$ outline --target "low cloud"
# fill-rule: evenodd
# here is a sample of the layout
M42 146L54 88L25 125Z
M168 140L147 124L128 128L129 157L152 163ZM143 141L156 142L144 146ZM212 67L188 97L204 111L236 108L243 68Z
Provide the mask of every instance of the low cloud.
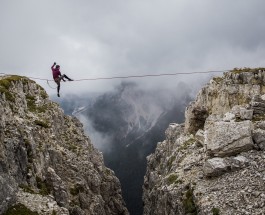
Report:
M105 153L108 153L111 149L111 143L112 137L109 135L98 132L93 126L91 122L87 117L82 114L78 114L77 116L78 118L82 123L83 124L85 133L89 136L92 142L92 143L96 148Z
M263 36L265 32L265 14L263 10L265 2L261 0L219 1L208 0L200 1L189 0L185 1L177 0L164 1L160 0L135 1L131 0L125 1L118 0L104 1L81 0L77 2L60 0L54 2L50 0L39 2L31 0L21 1L20 0L2 1L0 11L0 42L1 72L51 79L50 65L55 61L61 65L62 71L74 79L151 74L182 72L193 72L213 70L231 69L235 67L259 67L265 65L265 40ZM63 84L62 89L66 93L93 91L107 92L122 81L113 79L112 81L86 81ZM196 76L177 76L176 78L170 77L139 79L132 79L144 86L148 85L154 88L165 85L173 86L180 81L188 83L199 82ZM38 81L51 94L55 93L44 81Z

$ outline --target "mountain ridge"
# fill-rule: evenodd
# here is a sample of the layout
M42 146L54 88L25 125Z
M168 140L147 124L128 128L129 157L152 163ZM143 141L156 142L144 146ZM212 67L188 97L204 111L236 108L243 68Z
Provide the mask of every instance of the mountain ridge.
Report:
M265 68L248 69L235 69L226 73L221 77L215 77L200 90L195 100L185 110L185 123L181 124L171 123L166 131L166 139L158 144L155 152L148 157L147 171L145 176L143 189L144 215L172 214L201 214L229 215L238 214L263 214L265 209L264 171L265 167L264 147L265 143L264 119L265 113Z
M17 76L2 76L0 79L0 114L1 118L0 127L0 132L1 136L0 143L1 150L0 155L0 186L2 191L0 195L0 214L5 212L8 214L15 210L24 210L39 214L75 214L79 215L90 214L129 214L121 195L121 190L119 180L115 177L114 172L103 165L103 158L101 153L93 147L89 138L84 135L83 126L77 118L65 115L59 105L49 100L47 94L44 89L33 81L25 77Z

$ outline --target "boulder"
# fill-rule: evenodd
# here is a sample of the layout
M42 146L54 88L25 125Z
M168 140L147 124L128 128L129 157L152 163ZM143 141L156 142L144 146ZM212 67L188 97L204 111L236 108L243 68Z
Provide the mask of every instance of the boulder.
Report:
M224 117L223 120L223 121L228 122L234 120L235 120L235 114L228 112L227 112Z
M251 150L254 146L252 139L252 121L232 122L225 122L219 121L221 122L212 122L208 125L205 131L205 138L206 150L208 155L214 157L222 157L235 155L241 152L247 151Z
M247 158L243 156L240 155L236 157L229 157L223 158L217 157L206 160L205 164L204 162L203 171L205 176L208 177L219 176L225 173L226 172L237 170L246 166L249 162Z
M205 163L203 167L203 171L206 177L207 176L217 176L221 175L225 172L227 171L230 166L228 162L223 158L217 157L209 159L205 162Z
M242 120L252 120L253 116L253 109L250 108L248 104L247 108L239 105L237 105L233 107L231 111L231 113L233 113L234 114L236 118L238 118Z
M197 142L196 142L198 146L204 146L204 142L205 140L204 135L204 131L200 129L196 132L195 137L195 138Z
M253 140L255 144L260 148L258 149L265 150L265 130L259 129L257 129L253 131Z
M69 198L67 192L66 186L63 181L56 173L53 168L49 167L48 166L47 173L47 178L51 186L52 188L53 186L53 191L55 199L59 206L64 207L69 207Z
M253 116L253 111L251 108L250 110L244 109L242 108L240 111L240 118L243 120L252 120Z

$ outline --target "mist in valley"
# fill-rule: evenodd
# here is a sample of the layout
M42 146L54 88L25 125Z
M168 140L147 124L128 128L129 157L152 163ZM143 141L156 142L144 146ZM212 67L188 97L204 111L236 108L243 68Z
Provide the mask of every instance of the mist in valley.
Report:
M134 82L122 82L111 91L100 94L89 94L78 96L68 96L59 102L67 114L74 115L83 123L85 132L91 139L94 146L100 150L103 154L105 165L113 170L121 183L123 196L128 209L132 215L138 215L142 214L143 207L142 198L142 187L144 180L144 176L146 169L146 157L155 151L157 143L165 139L164 133L169 124L173 122L180 123L184 122L184 116L185 108L194 96L194 88L183 82L179 82L174 89L169 90L165 88L157 88L150 89L141 87Z

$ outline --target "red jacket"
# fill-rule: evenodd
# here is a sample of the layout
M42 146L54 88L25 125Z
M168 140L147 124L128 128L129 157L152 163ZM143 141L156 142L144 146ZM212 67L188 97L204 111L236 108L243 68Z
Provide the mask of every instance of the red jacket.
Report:
M54 68L55 65L54 65L51 67L52 71L54 80L55 79L56 79L60 76L61 76L60 68Z

